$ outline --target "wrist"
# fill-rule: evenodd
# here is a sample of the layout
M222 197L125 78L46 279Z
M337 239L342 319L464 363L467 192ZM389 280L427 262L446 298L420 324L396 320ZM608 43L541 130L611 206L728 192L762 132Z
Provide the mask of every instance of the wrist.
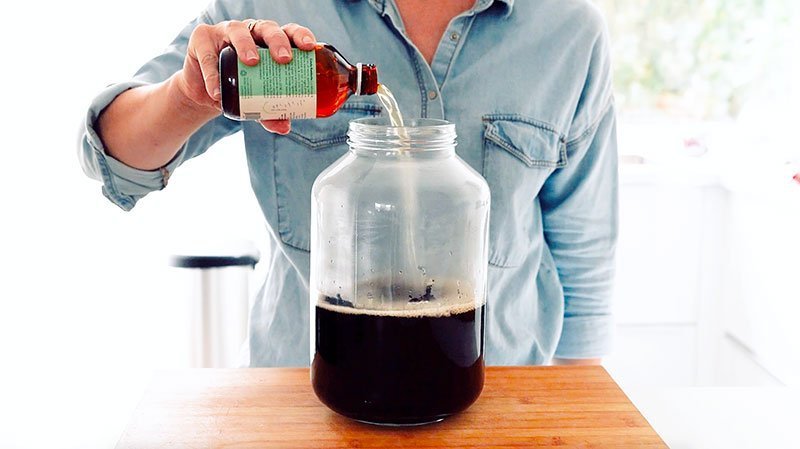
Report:
M190 121L200 121L204 123L214 118L220 114L220 108L208 98L208 105L196 100L196 99L183 78L181 70L169 78L165 83L167 101L175 110L178 115Z

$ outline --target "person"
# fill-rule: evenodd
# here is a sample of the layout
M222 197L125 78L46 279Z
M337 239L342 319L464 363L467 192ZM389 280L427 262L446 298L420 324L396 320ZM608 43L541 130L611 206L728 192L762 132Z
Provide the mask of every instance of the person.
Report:
M304 366L309 364L309 275L310 191L316 176L346 151L347 122L355 118L380 114L377 98L355 95L332 118L294 121L236 122L220 114L218 51L231 44L244 64L257 64L256 45L266 45L275 62L290 62L290 45L309 51L319 37L335 45L347 57L378 65L379 81L392 88L405 115L446 119L456 124L459 156L485 177L492 193L486 343L487 364L543 364L551 362L596 363L608 352L612 326L610 305L617 226L617 165L614 102L612 93L608 37L602 16L588 0L449 0L432 4L423 0L334 0L308 1L214 0L162 53L144 65L131 80L106 88L91 103L78 149L86 174L101 181L104 196L126 211L149 192L166 187L170 176L184 161L199 155L224 136L243 132L252 185L267 223L273 250L261 260L271 266L250 312L249 350L251 366Z

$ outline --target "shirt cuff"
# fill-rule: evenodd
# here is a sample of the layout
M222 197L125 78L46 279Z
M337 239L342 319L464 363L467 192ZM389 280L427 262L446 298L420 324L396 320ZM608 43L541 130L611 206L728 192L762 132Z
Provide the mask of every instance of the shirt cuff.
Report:
M555 358L572 359L600 358L609 354L611 347L613 332L613 319L611 315L593 315L589 316L575 316L565 317L560 340L555 353Z
M129 166L107 154L105 147L97 132L95 125L100 113L119 95L129 89L149 84L141 81L128 81L110 86L94 99L90 107L85 120L83 144L87 146L84 153L91 153L90 163L94 167L83 167L86 171L91 173L103 183L102 192L108 199L121 208L127 211L133 208L137 201L150 192L163 189L166 185L170 175L180 162L181 156L180 152L165 166L158 170L142 170Z

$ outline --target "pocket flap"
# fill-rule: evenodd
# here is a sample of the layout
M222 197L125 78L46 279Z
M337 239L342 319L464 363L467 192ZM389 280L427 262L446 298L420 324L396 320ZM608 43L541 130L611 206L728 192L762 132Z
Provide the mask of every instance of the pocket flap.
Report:
M516 115L500 114L492 114L483 116L484 128L484 136L486 140L501 148L506 150L529 167L535 166L556 168L565 166L567 162L565 138L548 125Z
M381 107L375 104L366 102L347 102L332 117L314 119L292 120L291 133L287 136L297 142L305 145L311 149L316 150L344 143L347 139L347 132L350 121L359 118L380 115Z

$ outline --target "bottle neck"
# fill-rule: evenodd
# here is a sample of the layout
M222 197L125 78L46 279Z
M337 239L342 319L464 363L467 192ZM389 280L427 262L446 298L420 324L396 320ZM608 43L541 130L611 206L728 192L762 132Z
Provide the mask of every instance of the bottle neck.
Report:
M350 81L349 79L350 88L355 95L372 95L376 93L378 88L378 83L377 68L372 64L368 64L356 63L350 70Z

